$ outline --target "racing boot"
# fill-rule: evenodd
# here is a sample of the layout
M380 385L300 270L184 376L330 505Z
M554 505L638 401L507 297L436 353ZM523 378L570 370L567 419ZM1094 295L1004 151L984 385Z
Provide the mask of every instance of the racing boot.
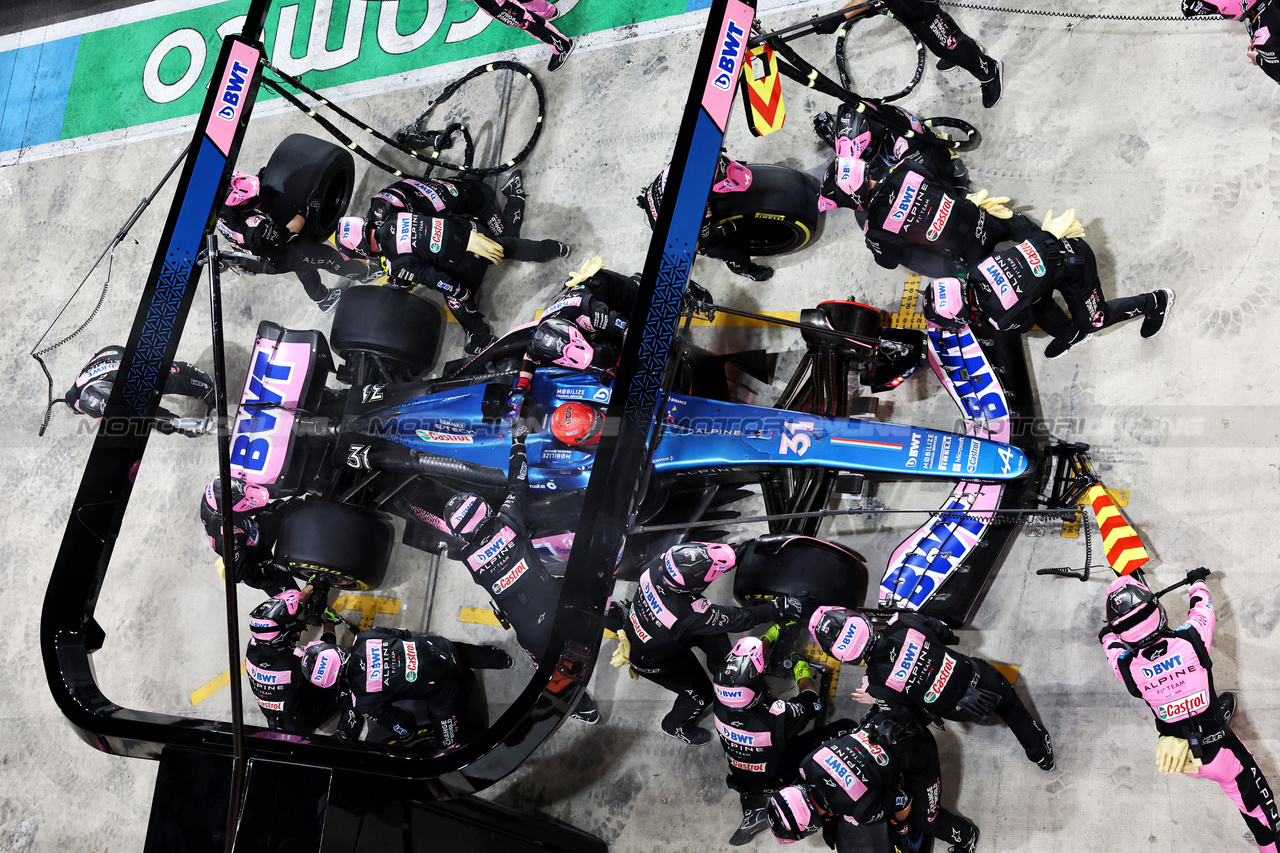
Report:
M1068 341L1062 338L1055 338L1046 346L1045 353L1046 358L1051 359L1055 359L1066 353L1072 347L1090 340L1093 335L1085 335L1084 337L1074 341Z
M577 43L572 39L566 39L566 46L560 49L552 48L556 51L548 64L548 71L553 72L557 71L563 66L574 49Z
M328 313L334 309L342 296L350 286L351 282L347 281L339 285L326 291L325 295L320 299L316 301L316 305L322 313Z
M948 72L958 67L958 63L947 57L938 58L936 65L936 69L941 72Z
M948 853L975 853L980 835L980 831L977 826L970 824L971 831L963 838L951 838L952 843L948 849Z
M984 57L984 66L990 67L994 66L991 76L987 79L980 81L984 108L992 108L1000 101L1002 90L1003 64L998 60L994 60L989 57Z
M726 261L726 265L731 272L758 282L762 282L771 279L774 273L774 268L748 261L746 262Z
M705 729L695 726L690 723L682 726L668 727L664 719L662 726L663 733L671 737L693 746L699 746L704 745L710 741L711 737L710 733Z
M743 846L769 826L767 811L767 806L745 808L741 823L729 840L730 846Z
M1154 301L1153 307L1146 312L1140 331L1141 336L1145 339L1153 338L1161 332L1172 306L1175 294L1173 290L1166 288L1155 291L1150 294Z
M590 725L598 723L602 717L597 704L592 696L584 691L570 716L575 720Z
M1236 701L1233 693L1229 692L1224 692L1218 695L1217 707L1223 718L1224 726L1229 726L1236 709Z
M1043 725L1033 719L1032 724L1042 736L1042 747L1041 755L1037 758L1027 755L1031 760L1035 761L1040 768L1045 771L1051 771L1055 768L1056 764L1055 756L1050 735Z

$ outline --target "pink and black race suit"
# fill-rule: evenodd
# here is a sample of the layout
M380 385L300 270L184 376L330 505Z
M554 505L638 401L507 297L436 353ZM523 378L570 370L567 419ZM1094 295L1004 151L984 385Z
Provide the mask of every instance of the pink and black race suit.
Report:
M828 741L801 761L800 774L808 784L816 802L833 816L853 824L862 825L883 821L897 791L900 769L893 753L871 740L867 732L860 729L850 734Z
M554 298L541 319L560 317L577 325L593 348L592 369L609 370L616 367L626 327L635 303L639 285L635 279L609 270L601 270L584 283L561 290Z
M225 207L220 210L216 230L224 237L240 248L259 255L267 255L285 244L293 235L272 220L263 210L248 204L235 207Z
M498 511L480 527L460 556L476 584L484 590L511 625L520 644L535 662L540 657L548 642L563 579L551 576L543 565L528 533L525 514L528 486L528 470L524 438L512 441L509 460L508 494Z
M687 651L695 639L715 638L723 643L723 653L714 660L708 651L708 667L713 670L727 655L730 648L728 634L746 631L769 620L774 609L768 604L748 607L734 607L711 604L706 597L672 590L654 578L654 569L646 569L642 574L631 606L627 631L631 641L631 661L637 668L656 666ZM707 645L700 643L706 652Z
M1262 0L1247 11L1245 19L1251 47L1255 52L1255 63L1273 80L1280 83L1280 6L1273 0Z
M464 685L471 676L458 659L454 644L444 637L412 634L406 629L373 628L358 635L350 651L351 655L347 674L348 684L356 710L391 731L401 741L412 739L422 722L398 704L407 700L423 700L435 720L450 720L462 711L457 706L464 703Z
M339 711L342 706L349 705L347 694L339 690L327 690L316 687L308 681L301 668L301 650L293 647L278 647L250 640L246 652L246 670L252 691L271 729L296 734L309 734ZM336 638L331 632L320 637L325 642L335 642Z
M945 718L973 681L974 669L970 658L944 645L943 640L953 639L954 633L942 621L915 613L901 613L894 616L869 651L866 670L867 690L883 706L908 705L924 716L935 715Z
M112 345L100 349L83 368L72 386L64 396L66 402L74 411L99 419L103 417L124 352L124 347ZM186 396L202 400L211 408L213 404L213 385L211 377L198 367L185 362L174 361L161 394ZM172 413L160 406L156 416L173 417Z
M729 764L730 787L742 793L761 795L779 787L787 781L780 778L784 750L788 741L797 736L817 713L817 694L806 690L790 700L775 699L766 695L755 707L738 709L717 702L714 707L714 724Z
M477 287L484 270L489 264L465 252L472 230L469 221L448 215L428 216L412 213L398 213L375 228L373 233L383 264L394 284L404 287L421 285L433 288L450 297Z
M431 216L442 214L465 217L482 224L492 237L501 240L509 228L496 204L496 193L480 180L451 181L431 178L421 179L406 178L389 186L373 196L370 201L368 222L375 227L398 214L405 212Z
M523 30L535 38L553 48L554 53L559 54L569 51L572 41L549 22L557 13L554 5L547 0L480 0L474 0L478 6L503 25Z
M1262 853L1276 853L1280 834L1280 815L1272 790L1249 751L1224 721L1213 684L1210 654L1216 618L1209 590L1202 580L1189 587L1189 614L1186 622L1176 629L1166 631L1156 642L1135 650L1126 649L1114 633L1105 633L1101 639L1112 669L1134 696L1141 698L1151 707L1159 733L1192 741L1192 749L1202 763L1195 776L1217 782L1236 805Z

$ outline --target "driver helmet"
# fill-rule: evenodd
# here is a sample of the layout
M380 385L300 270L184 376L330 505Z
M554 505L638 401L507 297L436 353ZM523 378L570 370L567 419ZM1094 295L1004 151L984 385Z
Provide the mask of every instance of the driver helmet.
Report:
M339 220L336 233L336 239L340 247L363 257L370 257L373 253L368 237L368 228L365 218L350 216L346 216Z
M934 280L925 292L924 313L926 318L939 327L953 331L957 331L970 320L972 312L967 300L965 283L958 278L952 277L942 277Z
M856 662L862 659L873 636L871 625L865 616L842 607L830 606L821 606L814 611L809 622L809 630L824 653L842 662Z
M229 207L236 207L258 196L260 192L260 182L257 176L234 170L228 186L228 192L224 204Z
M256 641L275 646L285 645L296 639L307 626L298 615L302 607L301 594L297 589L285 591L255 607L251 612L249 621L251 635Z
M543 320L534 331L529 348L531 357L536 361L581 370L590 368L594 354L593 348L589 345L576 325L563 317L551 317Z
M318 687L328 689L336 686L350 658L349 652L335 644L322 641L311 641L302 649L301 664L302 672L309 682Z
M800 784L785 787L776 791L770 798L767 810L771 830L778 841L784 845L800 840L821 826L822 818L817 809L807 785Z
M701 593L715 579L736 565L736 554L733 548L726 544L692 542L675 545L662 555L663 569L661 580L666 587L678 592Z
M576 402L566 402L555 408L551 418L551 432L557 440L573 448L591 448L597 445L602 434L605 417L599 409L584 403Z
M1167 615L1162 605L1147 585L1131 575L1124 575L1112 581L1107 590L1106 613L1109 627L1126 647L1132 649L1142 647L1153 643L1167 627Z
M765 670L764 643L759 637L750 636L740 638L713 677L713 686L717 700L730 708L747 709L759 704L766 694L764 678Z
M492 513L490 506L481 496L473 493L463 493L451 497L445 506L445 521L450 533L468 543L476 536L477 532L490 517Z
M751 185L753 177L751 172L748 168L729 157L722 152L719 157L713 181L712 191L716 193L722 193L741 192L747 190Z

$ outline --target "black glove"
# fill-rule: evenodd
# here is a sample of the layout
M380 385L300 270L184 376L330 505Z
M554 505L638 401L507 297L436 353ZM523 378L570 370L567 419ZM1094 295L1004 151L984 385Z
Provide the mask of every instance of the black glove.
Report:
M783 622L800 620L806 609L811 607L810 596L806 595L802 597L792 596L780 597L772 600L771 604L774 609L773 621Z
M1204 581L1211 573L1210 569L1203 567L1199 567L1188 572L1186 576L1189 581L1193 582Z
M944 625L942 631L937 635L944 645L951 646L957 645L959 641L958 635L948 626Z
M612 327L613 323L613 318L612 313L607 306L599 299L591 297L589 305L589 312L590 320L593 330L598 333L606 331Z
M977 722L984 722L995 710L998 698L998 694L983 689L974 685L970 685L962 696L957 702L957 708L974 716Z
M524 443L528 434L527 426L520 424L514 427L512 431L512 442Z
M690 280L687 286L686 295L692 302L706 305L710 305L714 303L714 299L709 291L694 281Z
M838 826L836 820L829 818L823 819L822 832L822 837L824 841L830 849L836 849Z

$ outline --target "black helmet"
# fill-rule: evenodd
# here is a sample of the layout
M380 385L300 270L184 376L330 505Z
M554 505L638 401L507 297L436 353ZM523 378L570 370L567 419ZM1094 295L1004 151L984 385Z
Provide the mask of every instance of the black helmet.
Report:
M492 513L490 506L481 496L473 493L461 493L450 498L445 507L445 521L450 533L465 542L469 542L474 539L482 525L489 519Z
M1131 575L1124 575L1112 581L1108 588L1106 604L1106 614L1110 630L1129 648L1139 648L1153 643L1167 627L1167 616L1162 605L1146 584Z
M667 550L662 557L663 570L659 578L664 586L675 591L689 593L701 593L716 578L736 565L736 552L728 544L691 542L677 545Z
M302 606L299 590L287 590L255 607L250 614L250 631L256 641L275 646L291 645L306 628L306 623L298 616Z
M582 370L590 368L595 351L586 340L578 326L563 317L553 316L542 320L534 330L529 347L529 353L533 360L542 364L550 364Z
M713 677L714 690L717 700L730 708L741 709L751 708L759 704L767 694L764 677L765 664L763 642L760 638L750 636L740 638Z
M257 523L245 513L265 506L269 499L269 495L265 487L255 484L249 484L233 476L232 483L234 522L234 538L237 549L247 546L258 544L259 534ZM200 519L213 549L219 553L223 553L223 517L219 507L221 496L221 481L219 475L207 486L200 503Z

